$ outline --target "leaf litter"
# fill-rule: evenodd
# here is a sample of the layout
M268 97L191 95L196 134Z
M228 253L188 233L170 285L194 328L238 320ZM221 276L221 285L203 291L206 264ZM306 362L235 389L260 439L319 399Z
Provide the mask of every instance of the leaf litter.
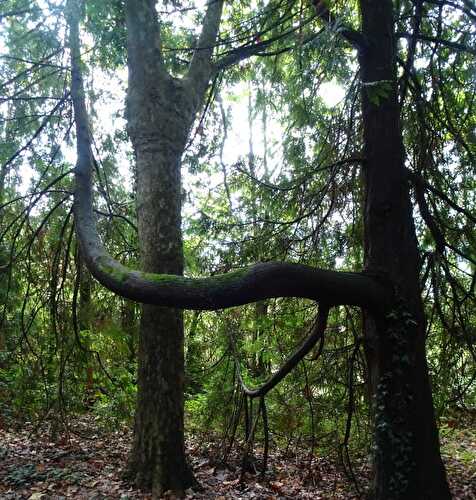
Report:
M126 427L107 433L99 430L93 419L84 417L69 428L74 431L52 440L49 432L34 432L31 424L18 429L0 427L0 499L5 500L57 500L72 499L99 500L112 499L117 500L152 499L152 494L139 491L123 480L122 476L131 442L131 433ZM237 452L231 454L226 464L218 459L219 443L189 438L187 445L187 452L197 479L202 487L201 491L186 490L186 499L246 500L250 499L271 500L301 499L332 500L360 498L354 485L347 477L342 467L329 458L315 456L311 458L306 450L291 454L277 451L269 456L267 472L263 475L258 471L241 473L241 455ZM476 500L476 431L466 430L461 432L444 432L442 440L443 455L454 500ZM370 483L370 469L367 460L354 464L353 471L363 493ZM256 463L258 470L260 466L258 451ZM165 493L164 498L174 498L169 494Z

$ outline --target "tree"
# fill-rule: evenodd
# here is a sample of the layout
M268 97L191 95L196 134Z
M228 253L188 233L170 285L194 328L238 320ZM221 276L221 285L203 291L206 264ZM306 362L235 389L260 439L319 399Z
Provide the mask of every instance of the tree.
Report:
M222 1L213 2L209 5L203 24L201 37L186 75L181 80L173 77L166 71L161 50L161 36L154 1L133 0L126 2L126 19L128 38L129 85L127 107L128 129L136 158L139 242L143 271L179 275L183 274L183 257L181 227L181 158L197 112L201 105L212 73L211 58L221 16ZM194 484L193 476L185 460L183 428L184 357L183 348L183 320L181 311L152 305L144 305L142 309L139 349L138 395L133 448L128 470L138 486L151 489L159 494L167 490L182 491Z
M319 301L322 311L317 334L324 330L328 308L346 304L363 307L365 322L365 347L370 373L370 385L375 401L375 498L442 499L450 497L440 453L425 354L425 317L419 281L420 259L413 216L400 117L399 89L397 83L397 51L393 2L361 0L361 31L343 26L339 33L358 50L362 81L362 117L364 133L364 161L362 178L364 191L365 271L358 273L342 273L283 263L263 263L237 272L195 280L179 276L182 270L177 251L173 251L174 269L159 268L160 253L152 254L143 271L131 271L110 257L102 245L96 231L92 214L91 172L93 161L81 82L78 51L73 52L73 97L77 125L78 161L76 172L75 212L78 234L88 266L94 276L107 287L124 296L147 304L192 309L217 309L275 297L303 297ZM198 71L197 94L185 95L182 86L162 73L160 58L150 71L135 72L136 58L144 54L146 37L158 39L157 25L149 25L143 14L149 11L149 20L155 17L152 4L142 4L134 12L128 10L130 77L141 79L130 88L129 115L136 99L139 104L129 126L139 163L150 164L156 143L166 151L175 170L167 173L162 186L157 186L155 177L138 190L139 205L151 195L145 188L152 187L166 199L170 193L162 191L168 181L176 201L179 197L178 162L195 114L212 73L193 63L205 56L205 67L210 66L211 44L203 44L193 57L189 72ZM176 120L160 106L152 117L144 111L150 109L148 81L161 81L175 102L179 94L185 104L179 129ZM276 384L314 344L319 337L315 332L266 387ZM167 227L173 232L170 241L178 248L180 238L177 234L180 202L175 202L168 217L176 222ZM148 133L155 130L152 141L141 139L140 128L146 124ZM155 61L161 46L149 46L151 60ZM143 36L135 39L139 16L142 20ZM211 41L215 39L219 17L216 12ZM328 22L332 17L320 10L318 14ZM170 355L171 360L182 349L179 345ZM152 245L152 239L144 237L142 245ZM156 487L159 492L165 485L159 479ZM185 485L172 483L173 488L180 489ZM412 40L422 37L415 31ZM164 139L164 130L173 133ZM150 226L140 230L147 235ZM425 206L420 196L420 211ZM474 9L465 4L471 15ZM217 8L209 6L209 13Z
M187 70L180 79L167 72L162 52L162 37L154 2L150 0L129 0L125 9L129 79L127 106L128 130L136 155L139 242L143 271L181 275L183 271L183 257L181 227L181 159L196 115L202 105L210 80L221 70L261 49L266 43L250 45L231 53L217 61L212 61L213 49L216 42L223 5L221 0L210 2L202 24L202 30ZM138 399L137 403L134 444L129 465L129 473L138 486L151 489L157 493L169 490L181 491L194 484L193 477L187 466L184 451L183 422L183 390L184 372L183 349L183 320L179 311L147 304L142 308L139 351ZM72 39L74 44L78 15L77 11L72 22Z

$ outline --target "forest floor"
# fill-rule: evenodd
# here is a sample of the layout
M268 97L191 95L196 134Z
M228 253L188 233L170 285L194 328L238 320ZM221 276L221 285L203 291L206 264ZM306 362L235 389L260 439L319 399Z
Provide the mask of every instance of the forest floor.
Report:
M52 440L49 432L32 432L32 427L27 425L19 429L0 427L0 500L60 500L68 498L89 500L116 499L151 499L150 495L135 490L121 479L131 439L130 433L124 429L108 433L100 432L91 419L82 419L74 424L76 432ZM349 481L341 467L323 457L314 457L311 461L305 449L302 454L272 453L269 458L268 470L264 477L251 473L241 474L239 455L231 456L227 467L216 460L216 443L202 442L188 442L188 453L196 476L203 488L201 492L188 491L186 499L261 499L266 500L297 499L359 499L355 486ZM472 426L459 427L450 421L441 428L443 453L454 498L459 500L476 499L476 428ZM363 492L368 485L369 479L369 466L356 463L353 470Z

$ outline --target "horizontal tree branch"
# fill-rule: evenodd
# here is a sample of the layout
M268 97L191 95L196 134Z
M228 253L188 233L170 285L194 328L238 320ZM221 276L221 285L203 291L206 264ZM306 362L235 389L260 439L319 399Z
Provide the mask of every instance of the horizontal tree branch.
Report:
M70 20L71 32L70 39L72 59L72 82L71 93L75 115L78 159L75 170L75 196L74 205L75 225L83 257L88 268L94 277L107 288L124 297L144 303L188 309L198 309L213 310L250 303L269 298L286 297L308 298L331 306L344 304L382 311L391 301L391 292L388 286L377 279L363 273L340 272L320 269L298 264L272 262L262 263L230 273L195 279L180 276L148 273L127 268L109 255L101 241L97 231L93 208L92 179L94 164L81 70L79 44L79 28L77 18Z
M417 40L430 42L439 45L459 51L466 52L476 56L476 48L470 47L462 43L452 41L443 39L438 37L431 36L418 33L416 36ZM414 37L414 34L406 32L397 32L396 35L397 38L406 38L410 40Z

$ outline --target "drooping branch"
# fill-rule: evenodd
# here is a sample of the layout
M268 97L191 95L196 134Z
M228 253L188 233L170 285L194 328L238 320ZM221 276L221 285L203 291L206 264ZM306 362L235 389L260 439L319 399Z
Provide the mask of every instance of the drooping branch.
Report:
M77 140L77 162L75 170L75 193L74 210L76 230L86 264L92 275L107 288L124 297L140 302L189 309L203 309L214 310L253 302L269 298L284 297L301 297L324 302L330 306L344 304L359 306L375 310L384 308L392 298L389 288L378 280L366 274L323 270L304 265L274 262L260 263L253 266L226 274L194 279L180 276L148 273L129 269L110 256L101 241L97 231L93 208L92 179L94 164L82 76L79 43L79 15L70 15L71 68L72 72L71 93L75 116Z
M424 189L422 183L416 181L414 184L416 200L422 217L432 236L435 243L435 247L437 252L441 255L443 255L445 249L446 243L445 237L431 213L425 198Z
M470 211L459 205L447 195L443 192L433 186L417 173L407 169L406 173L411 181L414 185L418 184L422 186L423 189L432 193L441 200L454 210L468 218L469 221L476 224L476 217Z
M24 145L15 151L15 153L11 155L1 167L3 169L12 164L14 160L18 158L22 153L30 148L35 141L40 135L50 122L55 115L57 111L61 109L64 104L69 96L69 93L65 93L65 95L59 99L57 103L53 108L45 117L42 121L40 125Z
M329 312L329 307L324 301L319 307L318 317L317 318L311 332L300 346L272 376L261 386L255 389L251 389L246 386L242 378L237 356L235 351L235 360L237 364L237 372L242 389L247 396L252 398L263 397L272 389L282 381L298 364L312 349L317 342L323 337L327 324ZM232 348L235 348L234 343Z

